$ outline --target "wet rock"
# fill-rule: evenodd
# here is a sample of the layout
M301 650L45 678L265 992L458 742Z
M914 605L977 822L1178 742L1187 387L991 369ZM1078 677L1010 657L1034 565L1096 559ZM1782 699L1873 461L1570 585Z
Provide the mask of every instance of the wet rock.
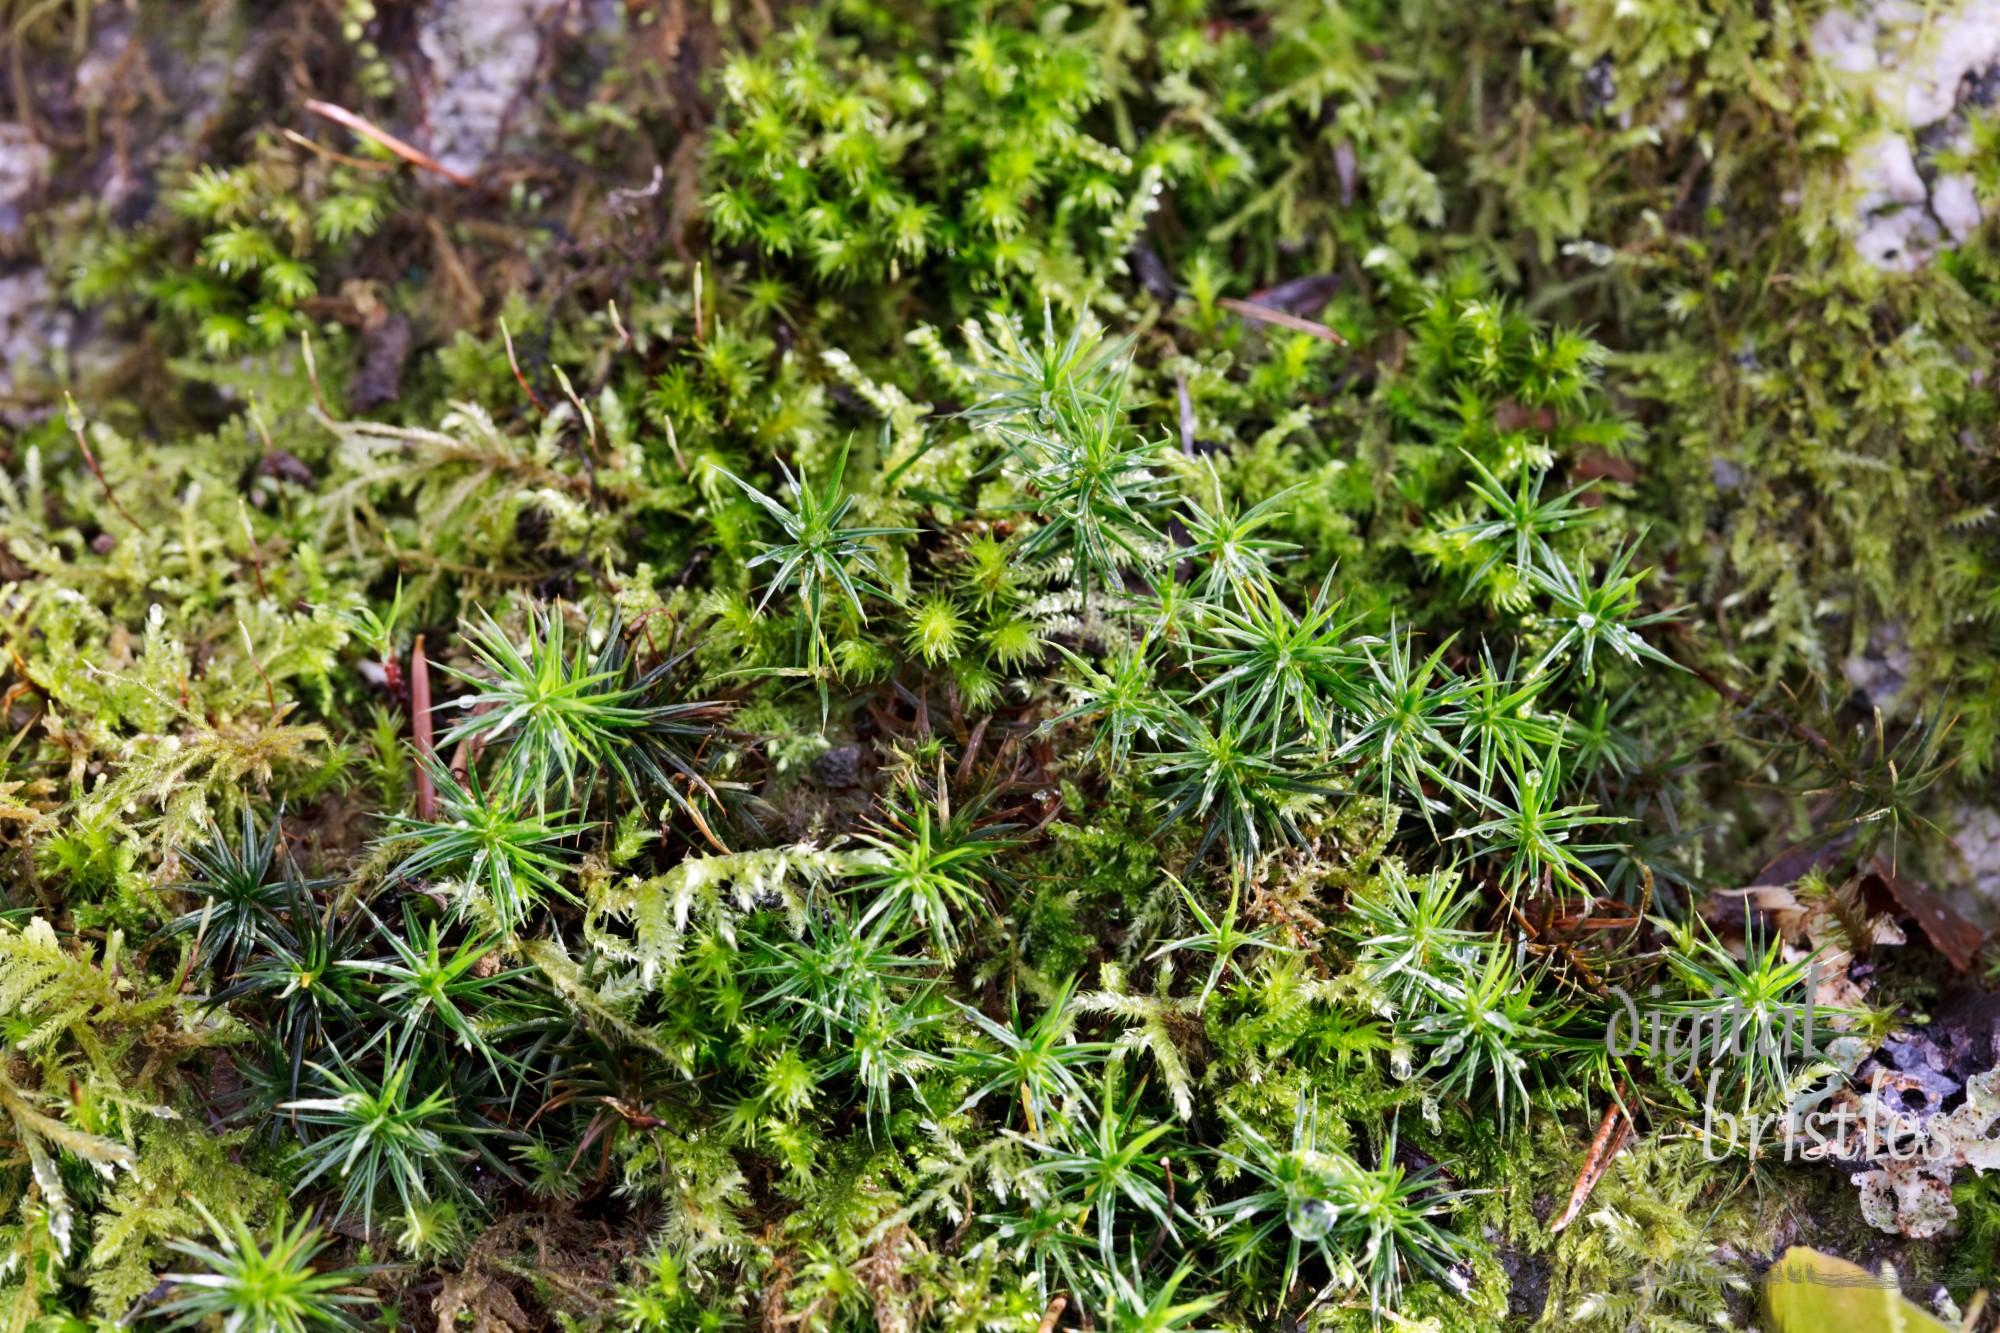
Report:
M1301 316L1309 316L1324 308L1338 292L1342 284L1341 275L1328 273L1296 278L1253 294L1250 300L1255 304Z
M810 770L811 781L820 786L831 788L849 788L861 785L865 754L862 746L846 745L827 750L813 760Z
M290 451L275 449L266 454L259 462L256 469L259 474L299 485L309 490L317 490L317 479L311 468Z
M1547 1304L1552 1270L1551 1261L1545 1256L1505 1247L1497 1249L1496 1256L1509 1282L1507 1316L1532 1322L1541 1319Z

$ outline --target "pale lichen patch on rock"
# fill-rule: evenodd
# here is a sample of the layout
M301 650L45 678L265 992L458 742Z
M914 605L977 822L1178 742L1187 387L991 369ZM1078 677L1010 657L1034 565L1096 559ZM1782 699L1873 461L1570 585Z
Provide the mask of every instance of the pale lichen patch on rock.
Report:
M2000 65L2000 2L1971 0L1949 7L1928 6L1904 0L1881 0L1861 10L1831 9L1814 24L1811 35L1813 53L1824 69L1850 77L1876 110L1884 126L1853 145L1845 165L1852 192L1851 233L1857 252L1884 271L1908 272L1926 264L1940 248L1964 244L1984 217L1970 177L1934 166L1940 151L1957 146L1964 136L1967 104L1977 100L1984 77Z
M431 92L428 105L431 152L448 168L465 175L475 174L499 147L510 118L532 79L541 49L540 26L558 6L550 0L440 0L418 34L418 47L430 64Z

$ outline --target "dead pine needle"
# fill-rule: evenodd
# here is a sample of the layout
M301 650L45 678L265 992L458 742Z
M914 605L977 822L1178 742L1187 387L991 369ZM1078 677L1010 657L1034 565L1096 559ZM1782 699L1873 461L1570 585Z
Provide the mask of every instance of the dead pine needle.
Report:
M1605 1111L1563 1213L1550 1226L1550 1235L1557 1234L1567 1228L1582 1211L1589 1198L1631 1131L1631 1121L1620 1098L1626 1094L1622 1086Z
M462 187L470 188L475 184L471 179L443 165L434 158L345 108L315 99L308 99L304 104L308 111L339 124L375 142L415 166L438 175Z
M1235 298L1219 298L1216 304L1247 320L1278 326L1325 340L1341 346L1347 345L1347 340L1336 331L1322 324L1279 310Z
M410 673L410 700L412 723L412 740L417 758L415 780L415 809L418 820L430 821L435 817L436 791L429 771L435 755L430 678L424 636L418 633L413 642Z

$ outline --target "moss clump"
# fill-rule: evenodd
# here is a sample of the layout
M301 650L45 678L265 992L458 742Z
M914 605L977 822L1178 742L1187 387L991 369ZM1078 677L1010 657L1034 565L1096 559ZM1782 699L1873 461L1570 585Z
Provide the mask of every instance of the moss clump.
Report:
M8 742L0 759L2 1109L19 1154L0 1168L6 1324L676 1329L1686 1326L1747 1318L1754 1279L1803 1213L1851 1255L1967 1296L1986 1279L1995 1200L1976 1175L1950 1186L1953 1228L1878 1241L1839 1172L1704 1140L1705 1110L1768 1115L1839 1087L1894 1025L1949 1045L1976 944L1924 895L1954 870L1948 830L1992 761L1996 648L1987 613L1996 310L1987 236L1890 273L1857 248L1857 151L1895 116L1813 54L1820 10L1713 5L909 4L889 2L553 13L496 155L465 185L422 154L425 84L398 61L470 30L352 4L223 14L205 29L141 8L108 38L91 6L21 19L16 95L88 88L103 42L175 75L138 101L42 99L59 188L9 246L63 286L95 350L17 377L0 490ZM177 138L162 127L183 75L242 41L218 120ZM101 115L158 188L154 207L89 204ZM1729 1022L1772 1036L1808 1000L1844 1008L1823 1051L1731 1049ZM1971 101L1925 168L1993 178L1991 125ZM1639 996L1694 1044L1607 1051L1605 1032ZM1936 1066L1956 1096L1984 1054Z

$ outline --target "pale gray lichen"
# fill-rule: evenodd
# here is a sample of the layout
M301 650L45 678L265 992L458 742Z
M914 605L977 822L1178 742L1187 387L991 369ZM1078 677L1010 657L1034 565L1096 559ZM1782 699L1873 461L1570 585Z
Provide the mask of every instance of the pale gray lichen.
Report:
M474 174L498 150L510 116L533 75L541 50L541 25L559 5L550 0L441 0L423 25L417 43L428 62L431 80L428 107L431 152L444 166L463 174Z
M2000 62L2000 4L1992 0L1966 0L1952 6L1929 6L1905 0L1880 0L1862 10L1834 9L1821 16L1811 31L1813 52L1824 68L1852 77L1881 117L1883 128L1862 138L1850 151L1845 168L1855 197L1849 222L1856 250L1879 268L1906 273L1927 263L1940 248L1965 242L1983 217L1970 177L1928 168L1939 147L1950 147L1964 136L1963 110L1969 88Z

